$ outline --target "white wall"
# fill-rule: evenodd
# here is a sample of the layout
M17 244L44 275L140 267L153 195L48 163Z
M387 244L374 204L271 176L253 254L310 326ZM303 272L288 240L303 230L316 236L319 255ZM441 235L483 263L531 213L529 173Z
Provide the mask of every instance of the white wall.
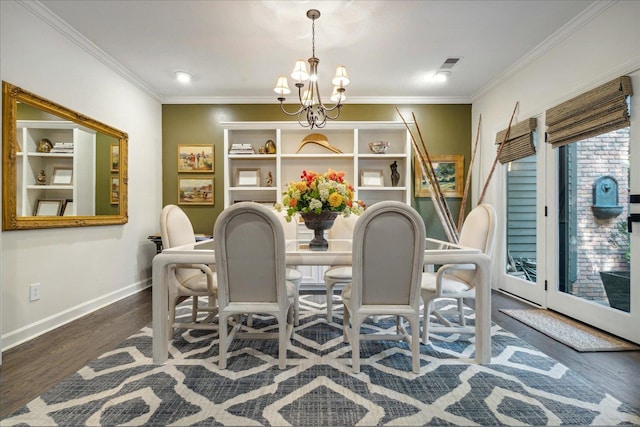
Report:
M145 238L157 232L162 201L161 180L161 104L157 99L108 66L19 3L2 0L0 4L0 41L1 45L0 78L125 132L129 135L129 222L124 225L2 232L1 237L1 329L3 350L139 290L150 284L152 258L155 254L155 246ZM41 300L28 302L28 285L36 282L41 283Z
M554 154L544 141L544 111L549 108L619 76L629 74L640 69L640 1L620 1L614 3L574 31L567 31L565 35L556 38L554 47L533 58L528 58L530 62L518 72L490 88L473 100L472 117L473 140L475 141L478 121L481 115L479 156L481 160L473 172L473 194L476 201L492 165L496 153L495 136L497 132L507 127L515 105L520 104L512 123L538 116L539 154L543 159ZM483 201L494 204L498 213L505 212L503 190L504 168L498 163ZM495 259L500 260L505 259L504 221L499 221ZM497 262L494 266L493 278L503 277L504 262ZM548 185L554 185L555 178L552 174L547 176ZM640 87L634 80L636 97L640 91ZM545 195L544 188L539 188L538 195ZM608 4L604 3L595 7L602 7ZM545 205L540 202L540 210ZM554 212L552 205L549 212ZM492 284L497 287L495 279Z

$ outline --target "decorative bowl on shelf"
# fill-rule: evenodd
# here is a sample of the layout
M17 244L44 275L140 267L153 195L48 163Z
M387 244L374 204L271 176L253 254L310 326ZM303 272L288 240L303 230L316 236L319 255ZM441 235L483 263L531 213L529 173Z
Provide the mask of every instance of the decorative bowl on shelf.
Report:
M376 154L384 154L387 150L390 144L389 141L374 141L369 143L369 147L372 152Z

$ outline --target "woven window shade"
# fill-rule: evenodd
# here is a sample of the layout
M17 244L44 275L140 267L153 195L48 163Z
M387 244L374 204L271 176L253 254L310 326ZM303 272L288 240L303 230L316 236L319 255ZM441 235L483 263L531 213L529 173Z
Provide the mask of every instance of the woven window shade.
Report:
M501 164L524 158L536 154L535 148L533 134L537 126L537 118L531 118L514 125L509 129L502 130L496 134L496 144L499 145L504 141L505 145L500 152L499 159ZM505 136L509 130L509 136L505 142Z
M630 126L630 119L627 101L627 97L633 94L630 76L622 76L550 109L546 111L547 141L555 148L587 138Z

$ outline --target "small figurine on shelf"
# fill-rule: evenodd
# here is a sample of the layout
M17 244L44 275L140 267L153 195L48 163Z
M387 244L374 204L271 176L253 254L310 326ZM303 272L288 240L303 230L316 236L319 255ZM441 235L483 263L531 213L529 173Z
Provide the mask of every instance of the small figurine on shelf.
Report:
M395 161L390 165L391 173L391 177L392 185L393 187L397 187L399 183L400 177L400 175L397 169L398 168L397 161Z
M53 147L52 143L49 139L45 138L44 138L39 141L39 143L37 147L37 152L48 153L50 152Z
M276 152L276 146L273 140L269 140L265 143L264 147L266 154L275 154Z
M44 170L40 170L40 171L37 176L37 185L45 185L46 183L46 176Z
M273 184L273 179L271 171L270 170L267 174L266 179L266 185L267 187L271 187Z

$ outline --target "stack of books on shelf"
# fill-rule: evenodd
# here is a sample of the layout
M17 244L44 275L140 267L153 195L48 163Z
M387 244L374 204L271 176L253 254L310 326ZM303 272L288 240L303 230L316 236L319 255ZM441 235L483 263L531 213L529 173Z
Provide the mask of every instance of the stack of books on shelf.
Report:
M53 153L67 153L72 154L74 151L74 143L72 142L54 142L53 147L50 152Z
M229 152L229 154L255 154L255 150L251 144L237 144L233 143Z

